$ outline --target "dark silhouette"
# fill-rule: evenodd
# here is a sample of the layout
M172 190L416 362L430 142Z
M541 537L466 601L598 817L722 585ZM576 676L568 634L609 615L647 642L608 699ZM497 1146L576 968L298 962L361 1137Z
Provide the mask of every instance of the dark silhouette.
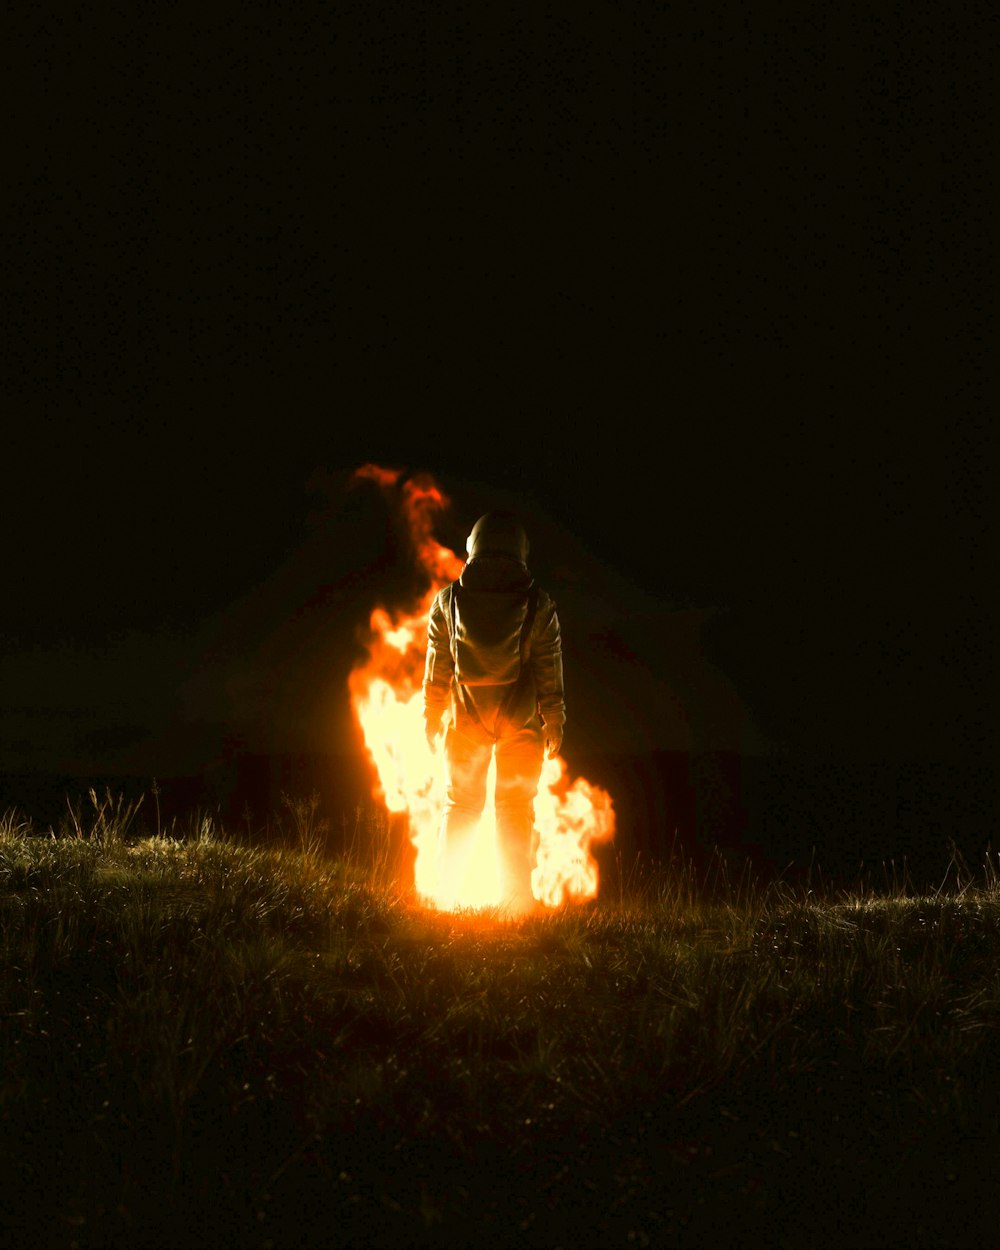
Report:
M509 513L491 512L478 519L465 544L469 559L460 577L438 593L431 607L423 691L426 733L433 748L444 728L447 790L441 837L453 871L461 864L471 835L485 807L488 766L496 752L496 815L505 907L520 914L534 907L530 880L534 857L534 801L545 756L554 757L560 750L565 719L560 628L554 600L534 582L526 564L530 545L521 523Z

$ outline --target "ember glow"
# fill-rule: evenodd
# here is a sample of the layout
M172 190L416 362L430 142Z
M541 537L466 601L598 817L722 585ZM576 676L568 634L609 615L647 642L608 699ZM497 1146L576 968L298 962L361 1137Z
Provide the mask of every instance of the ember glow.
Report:
M441 855L439 836L445 793L443 755L430 749L424 735L421 689L425 658L428 614L435 594L461 574L465 562L433 539L433 517L449 503L431 477L401 479L402 472L369 464L356 471L355 480L371 480L381 488L390 505L399 509L409 531L415 565L431 585L421 598L404 608L379 607L372 611L365 643L369 658L354 669L349 680L352 706L376 772L375 794L392 813L405 813L409 836L415 849L414 886L419 897L429 905L448 910L496 905L501 901L493 809L495 767L490 768L485 811L461 879ZM614 836L614 814L610 794L580 777L570 783L565 762L560 757L545 761L534 810L538 847L531 883L535 898L549 908L596 897L599 886L598 866L589 848Z

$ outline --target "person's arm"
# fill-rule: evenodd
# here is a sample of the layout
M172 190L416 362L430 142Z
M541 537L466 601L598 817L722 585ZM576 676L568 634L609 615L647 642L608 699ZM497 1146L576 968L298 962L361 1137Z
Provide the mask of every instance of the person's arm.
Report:
M449 703L454 670L447 610L447 591L441 591L433 600L428 619L428 636L423 685L423 713L428 743L433 747L441 729L443 717Z
M530 657L539 713L542 720L547 758L555 758L561 747L566 716L564 696L561 633L555 603L545 594L540 602L532 635Z

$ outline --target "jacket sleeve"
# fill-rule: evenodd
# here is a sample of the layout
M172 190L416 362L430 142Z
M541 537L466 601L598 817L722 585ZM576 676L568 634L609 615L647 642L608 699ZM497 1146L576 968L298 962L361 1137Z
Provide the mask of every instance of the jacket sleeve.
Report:
M451 648L450 630L447 612L447 589L438 593L432 603L428 619L428 635L423 684L423 714L426 722L438 724L449 704L454 672L454 666Z
M535 685L538 708L543 724L549 726L564 725L566 718L564 696L561 634L555 603L547 594L543 594L537 613L531 639L530 662Z

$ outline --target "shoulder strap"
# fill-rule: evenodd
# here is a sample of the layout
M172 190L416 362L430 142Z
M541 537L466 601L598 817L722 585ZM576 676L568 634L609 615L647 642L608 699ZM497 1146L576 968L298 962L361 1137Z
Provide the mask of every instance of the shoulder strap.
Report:
M457 636L456 613L456 590L457 582L453 581L448 588L449 604L449 636L450 646L453 663L457 672Z
M533 581L530 586L525 618L520 634L519 649L522 670L527 653L529 640L538 606L539 592L537 584Z
M532 582L529 592L525 618L521 629L519 643L519 671L517 680L511 686L498 712L497 719L498 725L506 718L517 697L525 681L526 663L529 641L537 609L539 594L537 585Z

